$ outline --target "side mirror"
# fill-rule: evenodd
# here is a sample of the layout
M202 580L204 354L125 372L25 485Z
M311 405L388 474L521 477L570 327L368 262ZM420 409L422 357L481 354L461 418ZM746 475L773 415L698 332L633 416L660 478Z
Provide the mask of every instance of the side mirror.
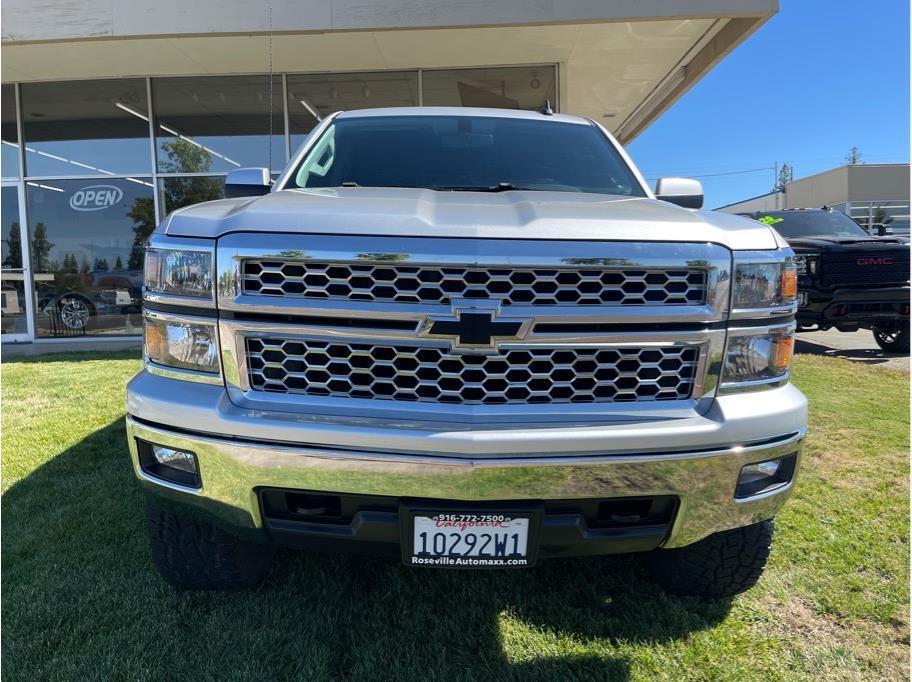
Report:
M225 183L225 196L229 198L264 195L269 193L272 183L269 170L265 168L239 168L228 172Z
M702 208L704 199L702 186L700 182L694 179L674 177L665 177L658 180L656 184L655 194L657 199L669 202L685 208L696 209Z

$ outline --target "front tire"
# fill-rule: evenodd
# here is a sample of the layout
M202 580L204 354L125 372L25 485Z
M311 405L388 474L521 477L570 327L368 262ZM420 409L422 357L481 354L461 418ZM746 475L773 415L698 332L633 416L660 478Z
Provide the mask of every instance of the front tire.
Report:
M702 540L681 548L653 551L649 557L649 568L654 579L662 585L666 591L676 594L709 597L730 597L745 591L755 585L763 573L770 551L773 534L773 520L763 522L713 534Z
M224 530L201 520L162 509L152 501L148 501L146 507L147 529L152 559L162 578L174 587L183 590L235 590L253 587L266 576L270 568L273 552L273 546L242 541Z
M876 326L872 328L873 335L876 342L881 349L886 352L899 353L909 353L910 349L910 329L908 323L894 323L884 326Z

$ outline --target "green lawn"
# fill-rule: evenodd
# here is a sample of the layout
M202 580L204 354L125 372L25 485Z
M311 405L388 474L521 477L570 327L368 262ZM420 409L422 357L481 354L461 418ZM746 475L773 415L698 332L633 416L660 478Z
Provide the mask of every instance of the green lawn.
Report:
M812 401L811 429L798 491L779 518L771 566L758 587L729 603L667 596L647 581L635 557L546 562L529 571L472 573L408 569L394 561L281 552L267 581L253 592L225 594L177 594L160 581L148 559L140 494L130 470L123 428L123 385L141 366L134 353L70 355L4 363L2 367L2 520L3 674L5 679L270 678L373 680L565 679L809 679L908 679L908 374L829 358L798 356L795 380Z

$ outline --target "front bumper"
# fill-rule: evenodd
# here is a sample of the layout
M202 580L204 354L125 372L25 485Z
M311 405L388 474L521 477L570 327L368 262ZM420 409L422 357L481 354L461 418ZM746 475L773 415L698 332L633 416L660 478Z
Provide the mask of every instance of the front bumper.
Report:
M704 416L656 422L630 421L557 427L528 425L491 428L440 423L378 423L374 420L343 420L337 417L261 413L233 407L220 387L176 381L142 372L129 385L127 429L134 470L145 488L159 497L207 515L245 537L262 541L279 540L262 513L261 491L274 488L407 499L477 502L581 500L670 495L676 499L676 514L656 542L668 548L686 545L719 531L771 518L791 492L792 484L746 500L735 500L734 490L739 471L744 464L800 453L807 419L806 398L792 385L762 392L720 397ZM199 460L202 488L196 491L149 476L139 465L136 439L194 452ZM638 545L612 544L609 537L578 526L569 533L579 540L576 553L594 553L587 540L601 541L597 553L643 549ZM396 537L382 531L380 542L395 542ZM354 540L358 527L344 531Z

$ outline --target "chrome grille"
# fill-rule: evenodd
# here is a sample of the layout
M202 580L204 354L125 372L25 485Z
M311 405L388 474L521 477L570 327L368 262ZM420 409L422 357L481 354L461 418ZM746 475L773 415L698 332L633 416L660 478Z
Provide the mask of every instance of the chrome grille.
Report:
M340 343L311 339L264 336L246 338L246 359L249 384L253 390L278 393L436 403L492 405L570 403L604 403L687 399L691 395L699 352L696 346L540 348L504 349L494 354L454 353L446 347L403 344Z
M706 275L704 270L688 269L648 269L476 267L245 259L241 266L242 289L244 293L264 296L408 303L449 304L453 298L482 298L499 300L505 305L695 305L703 304L706 299Z

